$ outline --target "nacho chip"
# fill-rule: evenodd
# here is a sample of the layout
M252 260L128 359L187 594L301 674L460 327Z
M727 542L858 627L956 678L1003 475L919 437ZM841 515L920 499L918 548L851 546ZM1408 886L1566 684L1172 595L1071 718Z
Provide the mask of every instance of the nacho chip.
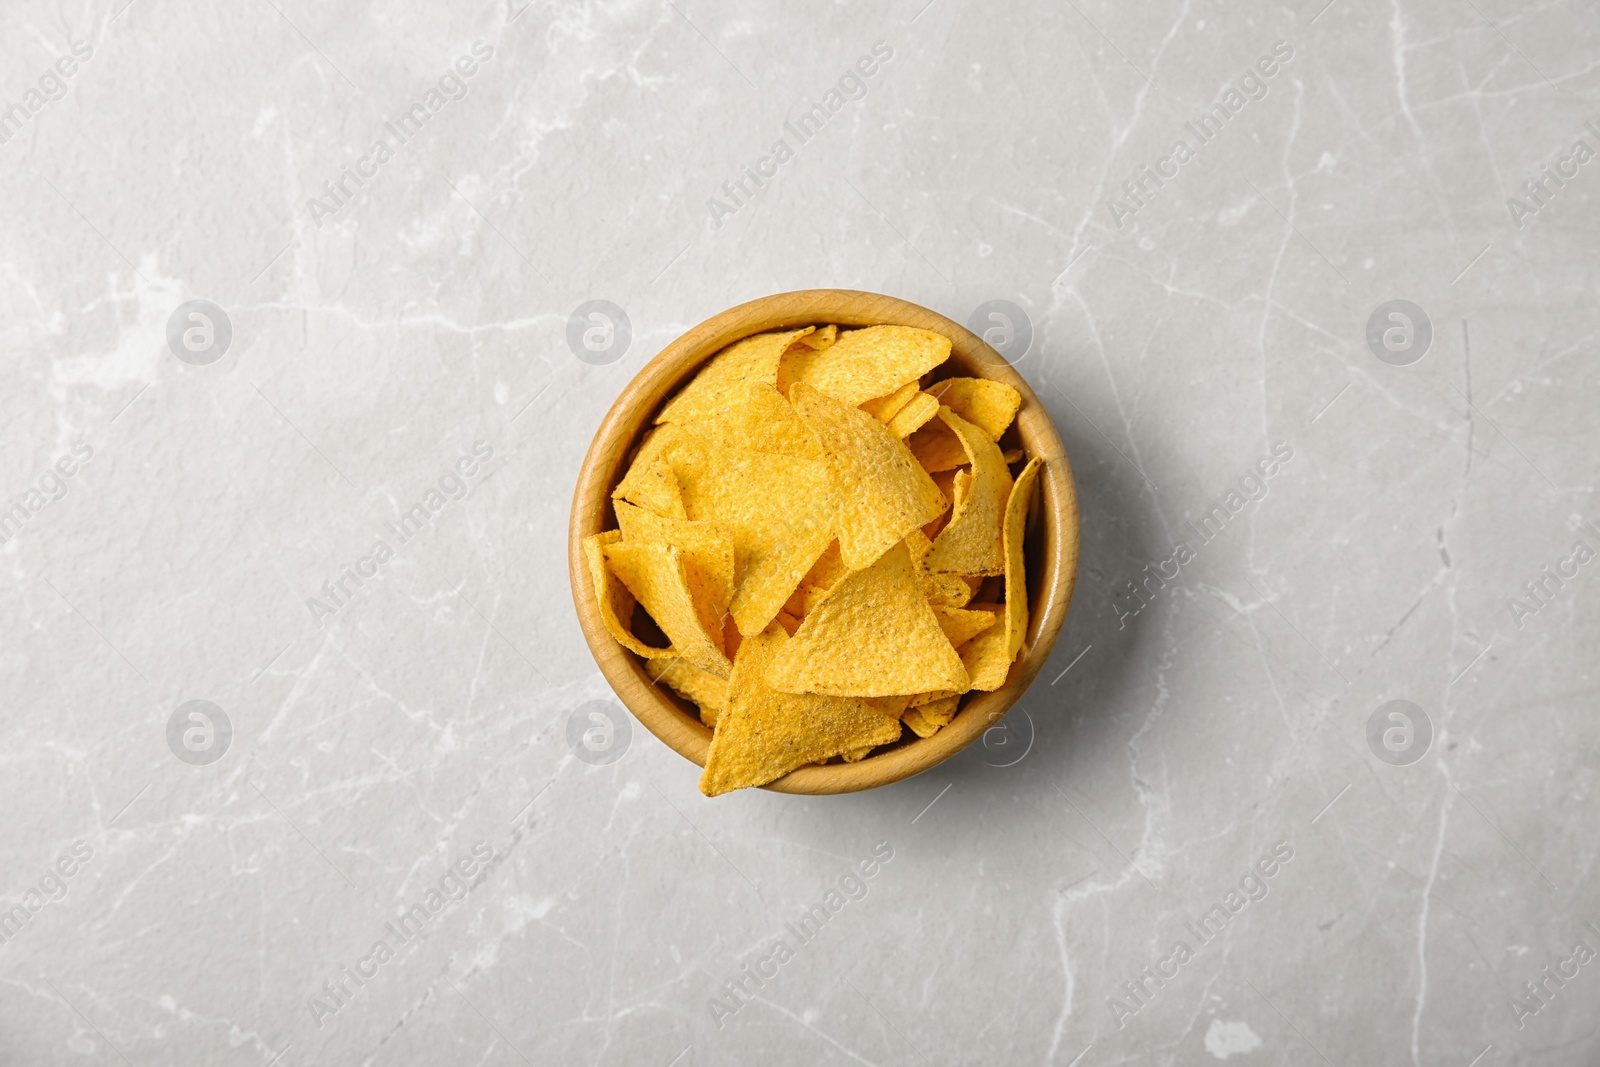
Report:
M933 574L924 572L918 576L923 590L931 606L942 606L954 608L963 608L972 600L973 594L970 585L959 576L944 574Z
M958 607L939 605L933 607L934 612L944 633L953 646L958 648L977 635L994 625L997 619L997 613L991 611L966 609Z
M685 698L699 705L703 722L708 708L715 712L725 706L727 695L727 681L697 667L684 658L674 657L646 661L645 671L654 684L664 683Z
M859 407L886 424L920 392L919 382L914 380L907 383L888 395L863 402Z
M785 694L770 689L763 680L773 662L793 641L776 626L744 640L729 679L728 700L718 719L699 788L707 797L742 788L764 785L801 766L899 739L901 724L852 699L804 694Z
M731 667L722 650L720 638L722 623L721 616L706 617L702 608L715 594L707 586L703 575L692 575L683 552L675 546L651 541L636 542L618 541L601 547L606 564L672 642L675 651L696 666L720 677L726 677Z
M843 564L840 555L839 542L835 539L827 547L808 571L802 580L802 586L812 586L825 590L830 588L841 578L850 572Z
M1001 537L1005 506L1012 489L1012 477L995 442L979 428L963 419L947 407L941 407L939 417L961 440L972 463L970 489L962 491L963 472L958 472L954 482L957 498L948 525L939 533L924 563L929 572L968 574L1003 573L1006 564L1004 547Z
M947 360L952 346L948 338L931 332L910 327L882 325L840 332L831 346L817 353L799 346L788 354L779 388L793 399L792 384L802 383L851 407L887 395Z
M898 719L909 705L911 697L907 695L899 695L885 697L859 698L862 703L889 717Z
M716 447L741 449L820 460L824 459L824 452L815 437L784 397L770 383L753 381L733 384L726 392L730 406L714 419L693 422L688 428Z
M886 423L891 431L897 438L904 439L936 416L940 403L929 394L920 392Z
M961 695L953 690L937 690L924 693L913 695L908 702L908 707L914 708L949 698Z
M603 551L606 546L616 543L622 538L619 530L586 536L584 543L591 581L595 592L603 624L612 637L626 648L645 658L675 658L678 654L671 648L655 648L642 643L628 630L626 621L631 622L635 601L634 597L605 564Z
M902 719L905 725L921 738L929 738L952 720L956 713L960 697L953 695L945 698L908 709Z
M707 599L697 602L700 616L707 621L709 633L720 634L734 592L735 558L733 543L727 532L712 522L698 522L661 516L619 500L615 508L624 542L652 541L672 545L680 549L690 570L691 586Z
M958 608L964 606L972 597L972 589L961 576L942 574L929 574L923 569L922 562L931 547L931 542L924 529L912 530L906 535L905 542L912 558L913 568L924 593L931 605L945 605Z
M1005 570L1005 605L1000 623L972 639L961 651L963 662L970 673L972 688L993 691L1003 685L1024 638L1029 619L1023 541L1028 511L1042 465L1038 458L1033 458L1019 475L1007 501L1004 520Z
M685 517L680 487L670 466L664 461L664 455L674 442L676 432L666 427L657 427L650 430L640 445L628 470L611 494L614 499L623 499L659 514L681 518Z
M916 463L907 449L884 425L866 413L832 399L800 382L790 392L796 410L811 428L830 457L838 504L837 531L842 563L853 571L868 565L910 531L931 521L945 510L946 503L927 474Z
M775 656L766 676L768 686L784 692L869 697L890 696L946 688L966 690L968 682L965 670L918 585L906 544L898 541L873 564L842 579L805 619L791 642Z
M835 509L832 473L825 462L739 449L707 450L684 447L672 454L689 519L715 522L733 538L737 573L730 608L741 633L747 637L763 631L832 540Z
M997 441L1012 422L1020 405L1021 395L1015 388L1002 382L977 378L952 378L932 384L928 391L963 418L982 429L992 440Z
M961 441L943 421L936 418L919 428L906 439L907 445L918 462L931 474L953 469L968 462L968 455Z
M716 422L735 404L745 382L758 382L776 386L779 361L793 342L813 332L814 326L798 330L759 334L739 340L716 354L662 410L655 420L656 424L675 423L687 426Z
M1021 448L1004 450L1003 457L1008 466L1012 465L1022 460L1024 456L1023 450Z
M858 762L867 757L873 750L874 746L866 746L861 748L844 752L840 754L843 761L847 763L853 763Z
M838 334L838 326L831 324L816 329L810 333L802 333L794 342L818 350L825 349L834 343Z
M699 716L703 725L714 730L719 722L722 709L718 707L711 707L707 705L699 705Z

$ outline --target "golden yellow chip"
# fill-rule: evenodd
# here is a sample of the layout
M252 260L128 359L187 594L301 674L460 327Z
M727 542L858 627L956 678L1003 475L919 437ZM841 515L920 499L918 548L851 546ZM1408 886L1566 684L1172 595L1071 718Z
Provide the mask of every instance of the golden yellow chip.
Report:
M1024 454L1023 449L1007 449L1003 454L1004 459L1008 466L1017 463L1023 458Z
M873 564L842 579L813 609L788 645L774 659L766 677L767 685L784 692L869 697L892 696L944 688L966 690L968 681L964 667L920 589L904 542L897 542Z
M910 703L911 697L907 695L899 695L885 697L859 698L862 703L891 718L899 718Z
M961 576L943 574L929 574L923 569L922 562L931 547L931 542L923 528L908 532L905 540L919 582L930 605L942 605L960 608L972 598L973 590Z
M957 499L948 524L935 539L923 565L931 572L966 574L990 574L1003 572L1006 565L1002 528L1006 503L1012 488L1012 478L997 444L981 430L946 407L941 407L939 417L960 439L972 464L970 489L963 492L961 472L955 479Z
M921 738L931 737L940 727L931 723L923 717L920 706L916 708L908 708L902 716L902 721L905 727Z
M953 690L937 690L924 693L913 695L908 702L908 707L914 708L949 698L961 695Z
M684 448L673 450L673 465L681 486L689 519L716 522L733 540L737 572L730 609L741 633L747 636L762 632L832 540L835 511L831 470L826 462L739 449Z
M930 605L963 608L971 601L973 594L971 587L960 576L944 574L923 573L918 576Z
M995 624L997 616L994 612L982 610L973 610L943 605L934 605L933 610L945 635L952 645L958 648L977 635Z
M866 413L835 400L801 383L794 385L790 397L796 409L821 442L830 459L838 504L836 527L842 563L852 570L864 568L910 531L931 521L945 510L947 504L927 473L919 467L907 449L884 425Z
M759 634L744 639L729 679L728 700L718 719L699 788L707 797L742 788L764 785L801 766L898 740L902 725L853 699L805 694L788 694L772 690L763 682L773 660L793 641L776 625Z
M713 522L699 522L662 516L618 500L615 509L624 542L654 541L675 546L681 550L690 572L691 586L708 599L696 605L701 619L716 621L708 628L713 635L721 632L721 621L728 611L734 590L735 574L735 554L732 540L726 531Z
M648 433L638 449L634 459L628 470L611 494L614 499L625 499L638 506L644 507L659 514L681 518L685 515L680 486L664 455L675 439L677 433L668 427L655 427Z
M851 407L889 394L947 360L952 346L949 339L929 331L903 326L873 326L838 333L835 343L819 352L797 347L787 355L779 388L793 399L792 384L802 383Z
M715 418L698 421L687 427L715 447L740 449L819 460L824 459L824 452L813 434L775 387L765 382L736 383L728 389L729 407Z
M921 738L931 737L951 721L956 713L960 697L953 695L942 699L906 709L902 719L905 725Z
M702 723L709 728L715 730L721 714L722 709L719 707L712 707L708 705L700 705L699 710L699 716Z
M914 397L918 395L920 388L918 381L910 381L886 396L873 399L858 405L861 409L877 418L882 422L887 423Z
M929 394L920 392L887 422L890 433L903 440L936 416L939 406L938 401Z
M814 326L799 330L759 334L739 340L715 355L663 409L656 418L655 423L675 423L692 427L701 423L718 421L736 404L744 383L755 382L777 385L779 361L792 343L814 331Z
M1025 636L1029 619L1023 541L1029 507L1041 468L1041 462L1036 456L1020 473L1006 503L1004 523L1005 567L1005 604L1001 623L980 634L962 649L962 660L970 673L972 688L993 691L1003 684Z
M1015 416L1021 401L1021 394L1010 385L989 379L967 378L952 378L932 384L928 391L963 418L982 429L993 440L998 441Z
M834 343L838 334L838 326L830 324L816 329L810 333L803 333L797 338L796 342L817 350L825 349Z
M715 593L706 586L704 575L692 575L681 550L672 545L651 541L636 542L618 541L601 547L606 564L672 642L675 650L694 665L720 677L728 676L731 665L723 653L721 641L722 618L705 616L702 606L710 602Z
M703 722L707 708L714 713L725 705L727 697L727 681L697 667L684 658L675 655L669 658L649 660L644 666L647 674L655 684L664 682L681 696L699 705Z
M825 591L850 572L842 563L838 541L834 540L826 548L802 579L802 586L813 586Z
M584 546L591 580L604 626L614 639L628 649L645 658L675 658L679 654L671 648L656 648L643 644L627 628L633 613L636 599L605 564L603 551L606 546L619 542L622 536L620 531L609 531L585 537Z
M858 762L867 757L872 751L875 746L866 746L861 748L844 752L840 754L843 761L847 763L853 763Z
M907 437L907 444L918 462L931 474L954 469L968 462L968 455L959 438L942 420L934 418Z

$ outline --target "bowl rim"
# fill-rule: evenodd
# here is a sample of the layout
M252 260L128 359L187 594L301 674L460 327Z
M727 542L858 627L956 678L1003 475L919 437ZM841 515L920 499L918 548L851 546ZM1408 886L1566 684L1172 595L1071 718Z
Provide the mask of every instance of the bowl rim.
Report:
M1042 457L1043 568L1037 592L1029 602L1029 626L1019 655L1001 689L971 694L952 721L929 738L918 738L856 763L832 763L799 768L762 787L770 791L808 795L848 793L890 784L926 770L956 755L997 722L1019 700L1044 665L1065 622L1074 589L1079 553L1079 513L1070 462L1052 420L1026 380L982 338L938 312L889 295L844 289L811 289L772 294L725 309L684 332L644 365L620 392L596 431L578 472L569 522L568 568L574 604L588 648L611 688L643 726L674 751L703 768L711 735L690 703L650 681L640 660L612 638L601 619L583 547L584 537L616 526L610 495L634 449L664 402L716 353L739 338L773 330L831 323L846 327L886 324L912 326L943 334L952 341L951 361L966 374L999 380L1016 388L1023 398L1015 421L1027 455Z

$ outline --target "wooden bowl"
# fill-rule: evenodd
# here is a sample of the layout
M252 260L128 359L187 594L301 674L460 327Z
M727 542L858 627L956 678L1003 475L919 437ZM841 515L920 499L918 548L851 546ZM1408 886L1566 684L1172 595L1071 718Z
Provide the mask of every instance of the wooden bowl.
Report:
M910 738L858 762L807 766L795 770L764 787L779 792L816 795L852 792L892 783L931 768L959 752L1000 719L1022 695L1047 660L1068 613L1079 556L1079 516L1073 477L1063 445L1043 405L1023 378L981 338L936 312L884 294L822 288L771 295L725 310L686 332L652 359L623 390L597 431L579 472L569 526L569 571L576 610L589 648L611 687L644 726L683 757L703 767L713 732L700 722L695 706L649 680L639 659L612 639L602 621L582 544L585 537L617 526L610 494L661 406L719 350L751 334L810 325L904 325L937 332L952 340L952 354L935 375L986 377L1011 385L1023 396L1018 415L1002 444L1009 445L1013 435L1028 456L1041 456L1042 529L1030 529L1026 568L1030 608L1029 628L1019 656L1000 690L967 694L955 719L928 739Z

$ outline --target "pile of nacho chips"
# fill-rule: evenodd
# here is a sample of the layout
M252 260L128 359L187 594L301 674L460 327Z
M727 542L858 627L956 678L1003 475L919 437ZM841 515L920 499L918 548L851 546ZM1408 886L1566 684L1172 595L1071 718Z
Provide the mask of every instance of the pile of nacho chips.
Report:
M1013 387L985 379L931 376L952 350L950 339L925 330L887 325L845 330L830 325L754 335L726 347L664 406L612 494L619 528L587 538L585 548L603 622L618 642L645 660L649 676L699 705L701 720L715 731L700 786L707 796L764 784L806 764L860 760L909 731L928 738L953 719L964 693L999 689L1019 652L1028 621L1023 541L1041 462L999 445L1021 402Z

